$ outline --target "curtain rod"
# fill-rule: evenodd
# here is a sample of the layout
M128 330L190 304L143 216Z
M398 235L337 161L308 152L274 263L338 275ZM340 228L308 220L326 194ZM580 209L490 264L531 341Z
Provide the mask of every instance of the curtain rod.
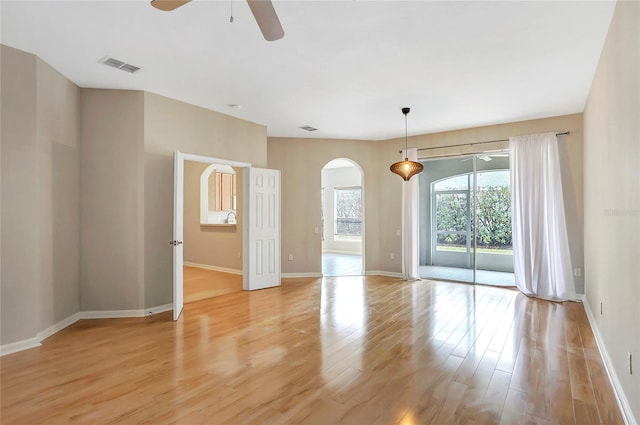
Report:
M470 153L457 153L445 154L430 156L418 156L417 161L424 161L436 159L451 158L455 158L468 157L476 155L490 155L492 154L508 152L509 150L507 147L506 149L484 150L482 152Z
M510 139L501 139L497 140L486 141L467 143L454 145L442 146L423 148L419 148L416 150L420 151L438 149L442 149L454 147L467 146L471 146L483 144L503 142L508 142ZM571 131L562 132L556 133L556 136L569 135ZM402 149L398 152L402 153Z

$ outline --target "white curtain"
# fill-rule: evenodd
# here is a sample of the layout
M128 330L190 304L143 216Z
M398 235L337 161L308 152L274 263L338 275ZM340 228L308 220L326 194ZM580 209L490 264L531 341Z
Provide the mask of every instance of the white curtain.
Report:
M510 138L511 195L513 231L514 271L516 284L520 291L527 295L554 301L574 300L576 298L566 226L556 133L546 133Z
M419 239L418 225L419 213L418 209L419 205L419 177L416 175L407 182L403 181L403 202L402 221L403 243L403 274L405 280L420 280L419 267ZM411 148L404 152L404 156L413 161L417 161L417 148Z

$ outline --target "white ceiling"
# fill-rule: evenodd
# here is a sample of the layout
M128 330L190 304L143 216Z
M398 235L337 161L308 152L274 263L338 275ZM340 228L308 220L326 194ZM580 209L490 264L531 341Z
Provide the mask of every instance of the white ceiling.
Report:
M379 1L275 1L275 7L285 31L284 39L272 42L264 41L245 1L233 0L234 22L229 23L230 1L196 0L172 12L159 12L146 1L1 1L1 42L37 55L82 87L118 88L146 90L268 126L268 136L367 139L377 140L404 136L404 119L399 108L410 106L409 135L582 112L615 5L612 1L471 2ZM134 75L98 63L105 54L143 68ZM310 133L297 128L306 124L319 129ZM229 104L241 104L241 109L230 109Z

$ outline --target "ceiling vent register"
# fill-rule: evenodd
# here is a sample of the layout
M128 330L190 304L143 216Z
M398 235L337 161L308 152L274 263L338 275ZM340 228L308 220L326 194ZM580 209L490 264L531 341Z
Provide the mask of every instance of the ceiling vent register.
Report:
M318 130L318 129L308 125L307 125L299 127L299 128L310 132Z
M106 57L100 61L100 62L108 66L128 72L133 73L137 72L140 68L135 66L110 57Z

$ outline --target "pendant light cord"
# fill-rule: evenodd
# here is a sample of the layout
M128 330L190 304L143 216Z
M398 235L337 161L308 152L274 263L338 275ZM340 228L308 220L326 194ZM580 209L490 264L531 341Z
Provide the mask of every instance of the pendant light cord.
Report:
M408 123L407 115L409 114L404 114L405 118L405 160L409 159L408 158L408 126L407 121Z

